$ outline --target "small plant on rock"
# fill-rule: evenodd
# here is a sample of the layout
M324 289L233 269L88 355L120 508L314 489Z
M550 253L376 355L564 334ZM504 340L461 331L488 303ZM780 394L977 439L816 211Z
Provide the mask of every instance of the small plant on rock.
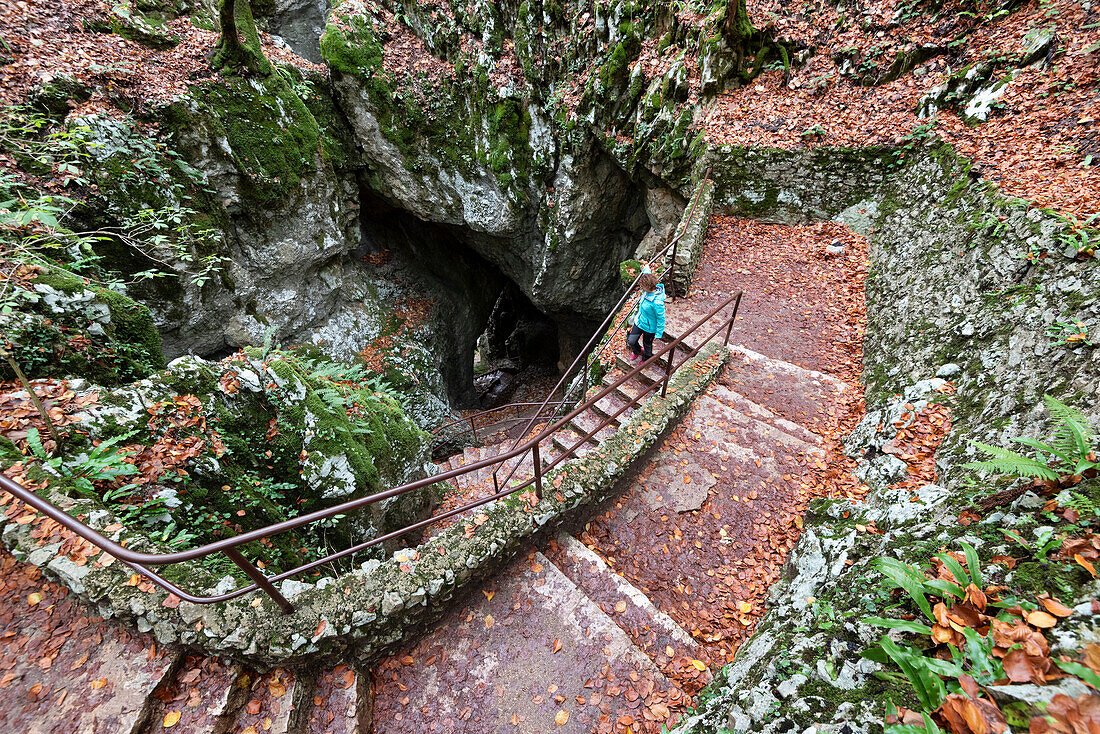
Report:
M1008 475L1021 478L1028 477L1062 486L1075 484L1085 477L1095 477L1099 464L1095 450L1096 436L1086 418L1078 411L1048 395L1043 400L1057 424L1051 444L1033 439L1018 437L1011 441L1031 448L1038 452L1035 457L1029 457L1005 448L993 446L976 441L969 442L994 458L990 460L965 463L964 468Z
M1096 345L1088 337L1086 325L1080 321L1073 322L1057 322L1047 327L1047 333L1052 339L1053 345L1082 346L1087 346L1091 347Z

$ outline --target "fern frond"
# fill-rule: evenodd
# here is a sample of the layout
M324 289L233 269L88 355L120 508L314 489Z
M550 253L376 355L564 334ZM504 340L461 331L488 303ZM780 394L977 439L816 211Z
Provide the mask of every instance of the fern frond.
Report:
M1016 443L1027 446L1056 457L1068 463L1073 463L1073 455L1067 453L1059 448L1034 439L1018 437L1010 440Z
M982 443L977 441L969 442L994 457L992 461L981 461L964 464L964 468L1023 477L1034 477L1050 480L1055 480L1059 479L1059 474L1038 460L1026 457L1007 449Z
M969 439L969 443L979 448L986 453L998 459L1011 460L1018 460L1033 461L1009 449L1004 448L987 444Z
M1094 503L1086 496L1080 492L1075 491L1070 493L1070 496L1064 504L1068 507L1076 510L1081 514L1095 516L1098 514L1098 509Z
M1049 395L1044 395L1044 402L1057 424L1054 433L1054 445L1065 452L1074 456L1084 457L1091 451L1096 438L1094 432L1083 414Z

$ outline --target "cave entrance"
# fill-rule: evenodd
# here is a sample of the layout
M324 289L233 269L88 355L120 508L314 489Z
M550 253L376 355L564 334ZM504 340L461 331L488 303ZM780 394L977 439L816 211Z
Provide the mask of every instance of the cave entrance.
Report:
M549 317L538 310L514 283L508 282L496 301L473 355L474 382L480 407L491 408L510 402L521 386L540 387L546 377L557 376L559 357L561 351L557 324Z
M505 402L529 380L544 379L528 386L533 395L549 375L556 376L558 360L561 353L558 322L535 307L518 286L499 267L482 256L466 241L472 234L460 228L425 221L392 205L362 185L360 191L361 244L357 253L361 259L384 250L390 263L378 273L399 286L400 290L432 301L432 329L426 345L434 354L451 404L460 408L494 407Z

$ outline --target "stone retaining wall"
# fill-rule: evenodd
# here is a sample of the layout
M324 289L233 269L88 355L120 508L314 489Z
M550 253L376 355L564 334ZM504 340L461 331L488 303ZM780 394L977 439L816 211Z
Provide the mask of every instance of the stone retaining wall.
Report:
M883 152L840 152L833 167L826 151L792 153L714 148L718 203L733 213L792 221L835 217L869 238L871 263L867 289L868 324L864 344L867 416L848 440L848 453L861 460L857 472L872 489L865 502L816 500L805 518L804 532L769 595L768 610L753 635L700 698L699 707L674 732L881 732L886 701L912 702L911 690L859 655L884 633L860 620L881 612L880 575L870 562L885 555L924 563L943 547L958 550L963 539L977 547L982 560L995 554L1022 555L998 530L1006 525L1031 538L1039 521L1032 511L1044 501L1030 494L973 524L961 525L957 519L976 493L993 489L959 466L978 457L969 439L1005 446L1013 436L1048 437L1051 428L1040 398L1049 393L1078 408L1100 427L1100 371L1093 346L1061 342L1047 330L1059 323L1081 322L1090 342L1100 342L1100 263L1081 258L1059 238L1067 223L1054 214L999 195L946 146L936 145L910 152L910 163L897 169ZM938 483L920 487L913 502L909 492L888 486L905 475L905 463L881 451L903 413L919 410L931 399L951 405L953 426L937 452ZM1077 611L1059 627L1052 651L1072 653L1100 634L1087 600L1100 594L1100 585L1081 572L1056 592ZM986 567L988 584L1022 579L1027 560L1009 574L1001 566ZM1073 489L1092 497L1100 496L1100 481L1088 480ZM953 381L955 395L938 393L943 377ZM1035 580L1035 594L1048 588L1050 573ZM1059 683L1040 692L1045 700L1060 692ZM838 187L814 192L827 179ZM865 531L872 521L882 533Z

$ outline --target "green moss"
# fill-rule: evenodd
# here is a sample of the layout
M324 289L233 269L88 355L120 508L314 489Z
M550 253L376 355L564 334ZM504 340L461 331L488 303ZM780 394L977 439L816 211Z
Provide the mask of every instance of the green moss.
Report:
M620 265L620 276L622 284L626 287L630 286L642 271L643 263L635 259L629 259L624 261Z
M219 82L208 82L196 88L193 94L209 107L224 130L230 145L234 162L246 177L249 192L260 204L270 204L281 199L298 186L304 173L315 166L320 147L320 131L316 120L302 101L278 75L262 79L245 80L232 78Z
M31 378L78 376L103 385L115 385L146 377L164 365L161 338L146 307L119 293L57 269L42 269L34 281L67 295L94 294L94 303L106 305L111 318L98 336L90 331L91 322L80 308L57 314L38 303L31 307L32 318L24 322L9 335L13 356L24 372ZM0 379L15 379L9 367L0 362Z
M344 19L346 23L339 25L329 22L320 41L320 47L322 55L328 65L339 72L350 75L369 73L381 70L383 57L382 43L385 38L375 34L374 28L369 19L361 15L355 15Z

